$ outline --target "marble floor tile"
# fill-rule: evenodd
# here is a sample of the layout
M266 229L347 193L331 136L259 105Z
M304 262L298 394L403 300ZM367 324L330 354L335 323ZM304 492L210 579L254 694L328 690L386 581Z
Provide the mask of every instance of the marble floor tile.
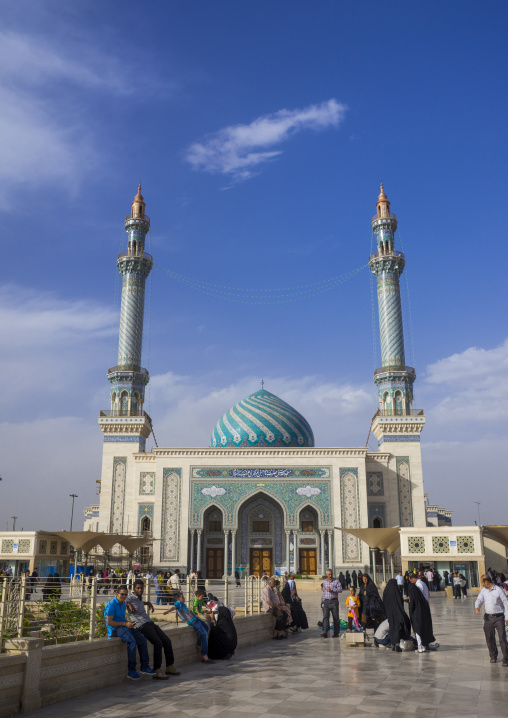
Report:
M431 597L435 635L441 646L439 651L425 654L400 653L368 647L346 649L344 639L322 641L317 625L320 597L316 595L305 600L310 629L283 642L270 642L239 650L232 661L220 662L203 670L200 663L182 667L182 675L162 684L145 680L137 684L125 683L52 705L33 714L34 718L122 718L134 715L143 718L194 718L243 715L247 718L276 715L296 718L342 718L377 715L391 718L508 718L508 670L501 667L501 663L490 665L481 622L472 610L472 601L455 602L442 596Z

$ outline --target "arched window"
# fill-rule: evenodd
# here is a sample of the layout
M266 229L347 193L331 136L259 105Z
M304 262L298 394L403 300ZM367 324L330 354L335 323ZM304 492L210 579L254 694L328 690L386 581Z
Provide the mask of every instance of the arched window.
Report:
M147 516L146 516L142 518L141 525L141 534L145 536L147 536L151 535L151 519Z
M382 519L379 517L375 517L373 520L373 528L382 528Z
M138 392L135 392L132 397L131 400L131 411L132 415L136 415L138 410L138 404L139 396Z
M127 412L128 410L128 393L124 391L121 395L121 404L120 408L122 412Z
M402 395L400 391L396 391L394 399L395 399L395 412L398 416L403 414L403 404Z

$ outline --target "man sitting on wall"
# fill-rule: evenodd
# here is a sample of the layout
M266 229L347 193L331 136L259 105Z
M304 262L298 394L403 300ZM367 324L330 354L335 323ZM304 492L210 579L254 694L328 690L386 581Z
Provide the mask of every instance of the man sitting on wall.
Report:
M157 673L149 667L149 658L146 639L135 627L134 621L126 621L126 600L128 593L127 585L120 585L117 590L115 597L105 605L104 615L108 633L108 638L119 637L127 644L128 662L128 678L132 680L139 680L140 676L136 669L136 645L140 655L141 667L139 673L153 676Z
M174 668L174 658L171 640L163 630L149 618L145 608L147 605L149 611L154 612L154 608L151 602L143 601L144 580L136 579L134 583L133 592L128 597L126 603L134 625L135 629L141 633L145 638L153 644L154 648L154 667L155 674L153 678L159 680L167 679L168 675L177 675L181 674ZM161 671L162 661L162 652L164 648L166 667L165 673Z

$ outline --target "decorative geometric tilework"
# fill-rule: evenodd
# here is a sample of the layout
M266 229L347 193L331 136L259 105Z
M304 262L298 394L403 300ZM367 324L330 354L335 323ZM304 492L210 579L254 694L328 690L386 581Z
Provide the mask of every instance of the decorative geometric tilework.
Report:
M123 531L125 490L126 470L127 457L114 457L113 466L112 494L111 505L110 531L113 533L122 533Z
M414 536L412 537L408 537L408 551L410 554L425 553L425 540L423 536Z
M457 553L475 553L475 545L474 536L457 536Z
M367 472L367 496L384 496L384 489L383 472Z
M162 537L161 546L161 559L179 561L180 514L181 472L181 468L163 468L163 492L162 522L161 533Z
M105 435L103 439L103 443L139 443L143 449L145 447L145 440L143 436L137 435L123 435L119 436Z
M433 553L446 553L446 554L450 553L450 545L448 537L438 536L432 536L432 549Z
M331 484L330 480L311 481L285 480L256 482L251 480L220 480L215 479L213 484L204 480L192 480L191 485L191 525L197 527L201 523L203 510L211 503L219 504L225 510L225 526L234 527L237 522L237 515L239 507L249 494L253 495L262 488L264 493L270 494L282 503L286 511L285 519L287 525L296 526L298 512L303 505L311 503L318 511L323 526L330 525L333 519L330 512L331 499Z
M329 468L315 468L311 467L291 468L236 468L212 467L204 467L192 469L192 478L301 478L330 478L331 473Z
M30 539L20 539L18 543L18 553L29 553L30 551Z
M396 461L398 483L399 505L399 510L400 526L403 527L413 526L412 490L411 485L409 456L397 456Z
M13 552L14 545L14 541L11 539L3 539L2 542L2 553L4 554Z
M299 543L300 545L304 545L315 546L316 544L316 538L312 538L306 537L307 538L303 538L299 539Z
M359 522L358 474L358 468L340 468L340 475L341 498L342 520L342 528L359 528ZM360 561L360 541L353 535L343 532L342 536L343 556L343 561Z
M369 528L373 526L373 522L375 518L381 518L381 527L386 527L386 521L385 510L386 508L384 503L369 503L368 506Z
M140 476L139 495L151 495L155 494L155 472L140 472Z
M60 547L60 555L66 555L69 551L69 546L68 542L64 541L62 541Z
M51 542L50 540L50 554L53 555L57 555L58 543L56 540L52 540Z
M39 540L39 554L43 554L43 555L47 553L47 541L46 539L43 539Z

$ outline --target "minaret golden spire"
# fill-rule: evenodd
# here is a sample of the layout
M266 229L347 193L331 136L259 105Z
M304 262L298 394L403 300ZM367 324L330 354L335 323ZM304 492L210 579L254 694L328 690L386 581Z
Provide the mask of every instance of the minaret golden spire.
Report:
M145 214L145 206L144 199L141 193L141 182L139 183L137 195L136 194L132 203L132 217L143 218Z

